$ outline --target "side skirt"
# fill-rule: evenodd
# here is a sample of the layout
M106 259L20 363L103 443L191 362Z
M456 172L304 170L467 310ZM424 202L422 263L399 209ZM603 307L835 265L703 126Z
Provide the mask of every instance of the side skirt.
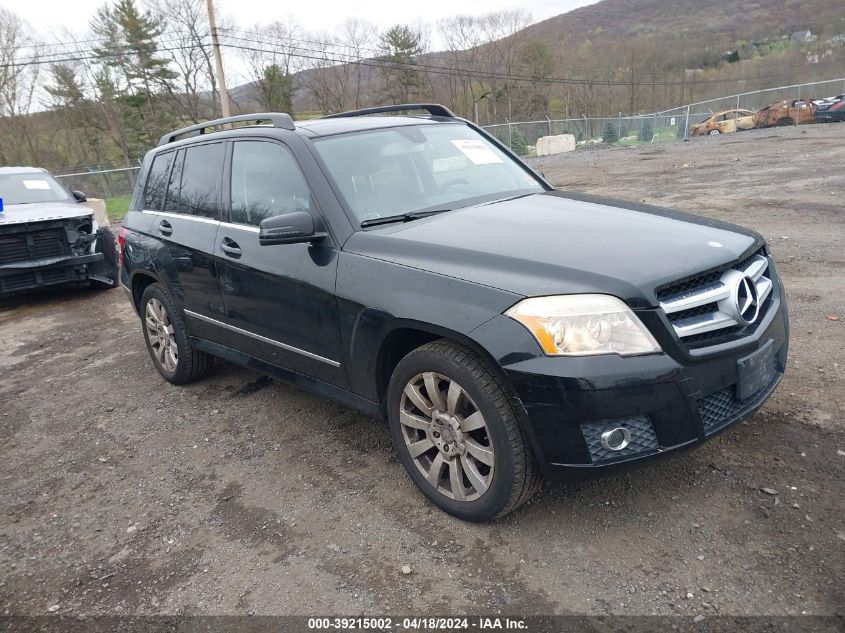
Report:
M290 370L268 363L239 351L207 340L195 337L190 337L190 342L195 348L236 364L252 369L276 379L326 398L337 401L370 416L383 418L383 412L380 405L353 393L330 384Z

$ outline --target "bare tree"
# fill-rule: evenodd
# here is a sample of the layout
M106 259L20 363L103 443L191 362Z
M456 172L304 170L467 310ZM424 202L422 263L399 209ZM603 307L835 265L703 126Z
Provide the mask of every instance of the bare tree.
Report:
M152 10L168 27L167 37L169 44L166 52L177 75L174 81L166 81L162 87L169 96L172 107L195 123L210 116L214 117L220 111L218 91L210 42L210 30L208 24L206 2L202 0L153 0L150 5Z
M30 162L39 163L40 152L39 136L34 133L34 123L30 115L35 104L39 80L41 45L36 41L29 28L17 15L0 6L0 140L0 163Z
M240 48L241 57L247 69L247 73L255 88L252 97L265 109L292 112L295 87L294 82L294 75L302 66L299 52L302 47L302 30L294 16L288 16L283 20L264 25L258 24L249 30L245 39L253 44Z

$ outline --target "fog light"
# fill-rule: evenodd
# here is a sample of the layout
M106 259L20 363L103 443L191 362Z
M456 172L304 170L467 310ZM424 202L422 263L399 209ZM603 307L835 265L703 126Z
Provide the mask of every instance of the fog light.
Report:
M618 451L622 450L628 446L631 438L630 431L624 427L617 427L617 428L606 431L601 434L601 444L605 449L613 451Z

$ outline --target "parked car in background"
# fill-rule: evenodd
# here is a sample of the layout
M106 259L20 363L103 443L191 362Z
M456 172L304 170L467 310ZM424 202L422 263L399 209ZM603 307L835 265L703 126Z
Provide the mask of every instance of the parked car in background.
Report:
M716 135L736 132L740 130L746 130L754 128L754 120L755 112L747 109L732 109L715 113L703 121L693 126L690 131L691 136Z
M46 170L30 167L0 167L0 296L43 287L86 281L100 287L113 288L118 285L117 254L114 236L109 229L98 227L91 208L82 204L87 201L85 194L77 191L71 192Z
M777 126L789 126L799 124L815 123L816 104L812 100L806 99L797 100L783 100L775 102L758 111L754 118L755 127L763 128Z
M816 106L815 118L817 122L828 122L845 121L845 94L817 101Z

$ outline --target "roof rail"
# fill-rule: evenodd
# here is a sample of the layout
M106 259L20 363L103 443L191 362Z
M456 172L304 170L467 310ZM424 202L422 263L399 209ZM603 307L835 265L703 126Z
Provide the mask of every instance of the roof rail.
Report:
M443 105L419 103L420 104L404 104L373 107L350 111L327 115L321 118L340 118L362 116L381 113L396 112L404 112L418 110L427 111L431 116L435 116L451 118L457 118L457 115Z
M272 127L290 130L294 130L295 128L293 121L289 115L284 113L257 113L251 114L238 115L214 120L182 128L162 136L158 144L159 146L173 142L179 137L195 131L198 135L204 134L206 129L244 121L262 122L267 121Z

